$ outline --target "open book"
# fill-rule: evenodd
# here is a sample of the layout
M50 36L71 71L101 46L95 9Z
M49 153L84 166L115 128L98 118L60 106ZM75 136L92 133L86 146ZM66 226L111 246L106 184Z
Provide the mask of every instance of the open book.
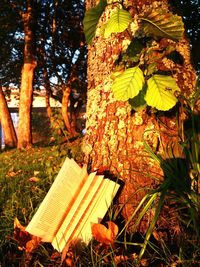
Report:
M87 174L86 166L81 167L72 159L66 158L66 159L53 184L30 222L26 228L26 231L35 236L39 236L43 242L51 242L54 248L60 252L73 241L80 240L87 244L92 239L91 226L92 223L99 223L100 221L105 215L110 205L120 186L120 184L95 173Z

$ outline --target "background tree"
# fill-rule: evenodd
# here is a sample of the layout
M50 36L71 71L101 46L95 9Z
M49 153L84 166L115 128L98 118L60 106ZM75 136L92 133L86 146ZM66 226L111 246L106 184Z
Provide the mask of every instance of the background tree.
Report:
M37 10L36 9L37 2L33 0L26 0L27 7L25 12L21 13L24 27L24 63L22 68L21 81L20 95L19 112L18 136L18 148L28 148L32 145L31 124L31 109L33 93L33 87L34 71L37 64L36 59L35 53L36 47L36 22L37 24L36 14Z
M15 147L17 144L17 140L15 130L13 124L7 104L5 94L10 94L10 90L8 90L8 85L11 83L16 83L17 79L17 75L13 75L13 70L16 66L16 74L20 72L19 56L18 50L20 47L20 43L16 39L16 33L19 29L19 25L15 22L18 21L18 17L12 9L7 1L2 1L0 8L0 15L1 13L0 19L1 23L0 24L0 33L1 31L0 40L1 44L0 51L0 65L1 63L0 72L0 119L3 130L5 147ZM2 88L7 88L6 92Z
M157 78L173 81L169 87L171 91L181 90L181 94L189 96L194 88L196 77L194 70L190 62L190 52L189 45L183 34L183 25L180 19L170 13L170 8L167 1L124 1L120 4L113 1L97 1L86 1L88 11L84 20L85 31L87 40L90 44L88 48L88 88L86 136L83 148L91 165L92 169L106 170L125 181L125 186L121 195L120 203L125 206L123 214L128 222L146 189L155 186L156 181L162 180L163 172L149 156L144 149L144 141L148 143L155 154L167 155L168 146L178 158L183 156L178 144L181 139L179 132L182 122L181 116L177 122L176 117L179 109L179 115L183 115L179 104L175 106L177 99L173 94L169 95L171 100L168 103L167 83L161 90ZM166 25L175 29L175 33L164 29ZM158 27L160 31L154 30L155 23ZM164 79L161 75L166 75ZM159 91L158 95L154 96Z
M10 115L5 97L4 93L2 89L2 86L0 86L0 122L2 126L3 130L4 138L4 143L6 148L11 148L16 147L17 143L17 139L11 116Z
M54 97L62 103L62 114L65 125L69 133L73 134L75 130L71 124L72 120L69 116L70 112L73 108L72 101L75 95L77 97L81 93L83 97L85 93L86 65L86 49L84 43L84 36L81 22L84 14L84 5L83 1L76 1L59 1L41 2L41 15L39 21L39 36L38 51L43 51L39 56L38 74L42 82L42 74L45 73L45 87L47 90L47 95ZM48 83L47 77L49 77L49 81Z

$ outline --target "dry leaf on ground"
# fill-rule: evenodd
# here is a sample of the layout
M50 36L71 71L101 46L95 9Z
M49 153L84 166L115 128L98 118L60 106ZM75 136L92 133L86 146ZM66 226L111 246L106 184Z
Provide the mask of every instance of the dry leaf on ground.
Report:
M31 177L27 180L31 182L36 182L40 181L40 178L34 176L32 177Z
M27 229L23 226L21 224L17 218L15 218L14 221L14 239L18 242L20 251L21 250L26 250L26 252L30 253L36 248L37 248L41 241L41 238L39 238L35 236L31 235L24 229Z
M92 234L94 238L95 239L99 242L103 244L108 245L113 244L115 240L119 230L117 225L114 222L110 221L108 223L107 221L108 227L108 228L102 224L97 224L99 223L92 224L91 228L92 230Z
M33 238L27 242L25 248L26 246L26 252L30 253L35 249L36 249L41 242L41 238L34 236L30 236Z

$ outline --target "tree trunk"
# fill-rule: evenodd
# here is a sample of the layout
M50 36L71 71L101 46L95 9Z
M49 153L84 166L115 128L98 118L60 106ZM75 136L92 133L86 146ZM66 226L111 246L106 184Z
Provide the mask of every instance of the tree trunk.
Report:
M82 129L81 125L78 125L77 120L80 113L81 109L83 105L83 101L82 100L78 100L78 101L71 96L70 103L71 101L71 127L74 134L77 134L77 128L79 132L81 129L82 131Z
M21 84L20 93L19 114L18 137L18 148L30 148L32 144L31 123L31 108L32 104L33 86L34 70L37 64L34 56L35 46L35 38L34 34L35 26L35 20L34 13L35 15L34 5L34 1L30 0L27 0L27 12L22 15L24 26L25 41L24 52L24 64L22 69Z
M10 113L8 109L7 103L1 86L0 87L0 120L3 130L4 135L4 139L5 147L8 148L12 148L17 146L17 138L12 120Z
M158 118L147 109L133 113L130 106L127 102L115 101L111 88L113 81L110 76L115 66L115 62L123 51L126 43L130 41L130 37L126 30L124 33L114 34L107 38L103 38L98 32L92 44L88 46L88 80L86 134L83 146L83 149L86 155L86 161L90 162L92 170L101 169L107 170L116 177L119 177L126 183L120 197L119 201L123 206L126 202L123 212L125 219L128 220L141 199L146 189L151 188L155 185L155 179L162 179L163 174L161 170L145 151L143 139L148 142L154 152L162 154L169 143L175 143L179 141L178 130L174 111L163 113ZM183 91L187 92L193 89L195 75L186 55L184 55L184 86ZM137 1L124 1L126 6L133 12L138 13L142 12L148 4L152 4L153 1ZM111 10L107 5L105 14L101 18L98 27L101 28L102 24L106 22ZM86 3L88 9L96 5L98 1L87 0ZM180 50L185 48L189 51L187 42L183 42L180 46ZM180 75L181 73L177 71L176 76L178 82L183 79ZM167 3L161 2L168 8ZM192 82L188 83L189 79Z
M67 85L64 89L63 91L62 102L62 114L66 128L71 135L74 136L76 133L75 128L73 124L73 119L72 121L72 125L71 123L69 113L69 104L72 105L72 101L70 101L71 90L71 86L76 77L74 77L73 70L70 76L71 76L68 81ZM73 107L71 107L72 109L73 111Z
M71 135L72 133L72 132L69 116L68 112L69 100L70 95L71 91L70 87L68 86L63 90L62 103L62 116L67 130Z
M50 100L51 92L50 83L48 75L46 66L44 66L44 85L46 92L45 98L47 113L48 116L50 121L51 121L52 113L52 109L50 104Z

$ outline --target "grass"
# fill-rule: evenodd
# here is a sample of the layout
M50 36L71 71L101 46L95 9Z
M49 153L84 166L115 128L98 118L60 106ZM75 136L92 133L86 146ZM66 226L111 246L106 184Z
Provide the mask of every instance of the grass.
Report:
M18 245L16 241L13 237L13 230L14 218L17 217L22 225L27 225L34 213L36 209L43 199L57 174L66 156L71 156L76 157L78 162L80 156L81 156L76 145L64 149L60 146L35 147L27 151L11 150L0 152L0 266L20 266L18 262L23 261L24 253L18 250ZM35 257L37 262L37 258L41 253L43 258L47 255L46 260L49 261L48 250L44 253L46 247L41 247L39 252Z

